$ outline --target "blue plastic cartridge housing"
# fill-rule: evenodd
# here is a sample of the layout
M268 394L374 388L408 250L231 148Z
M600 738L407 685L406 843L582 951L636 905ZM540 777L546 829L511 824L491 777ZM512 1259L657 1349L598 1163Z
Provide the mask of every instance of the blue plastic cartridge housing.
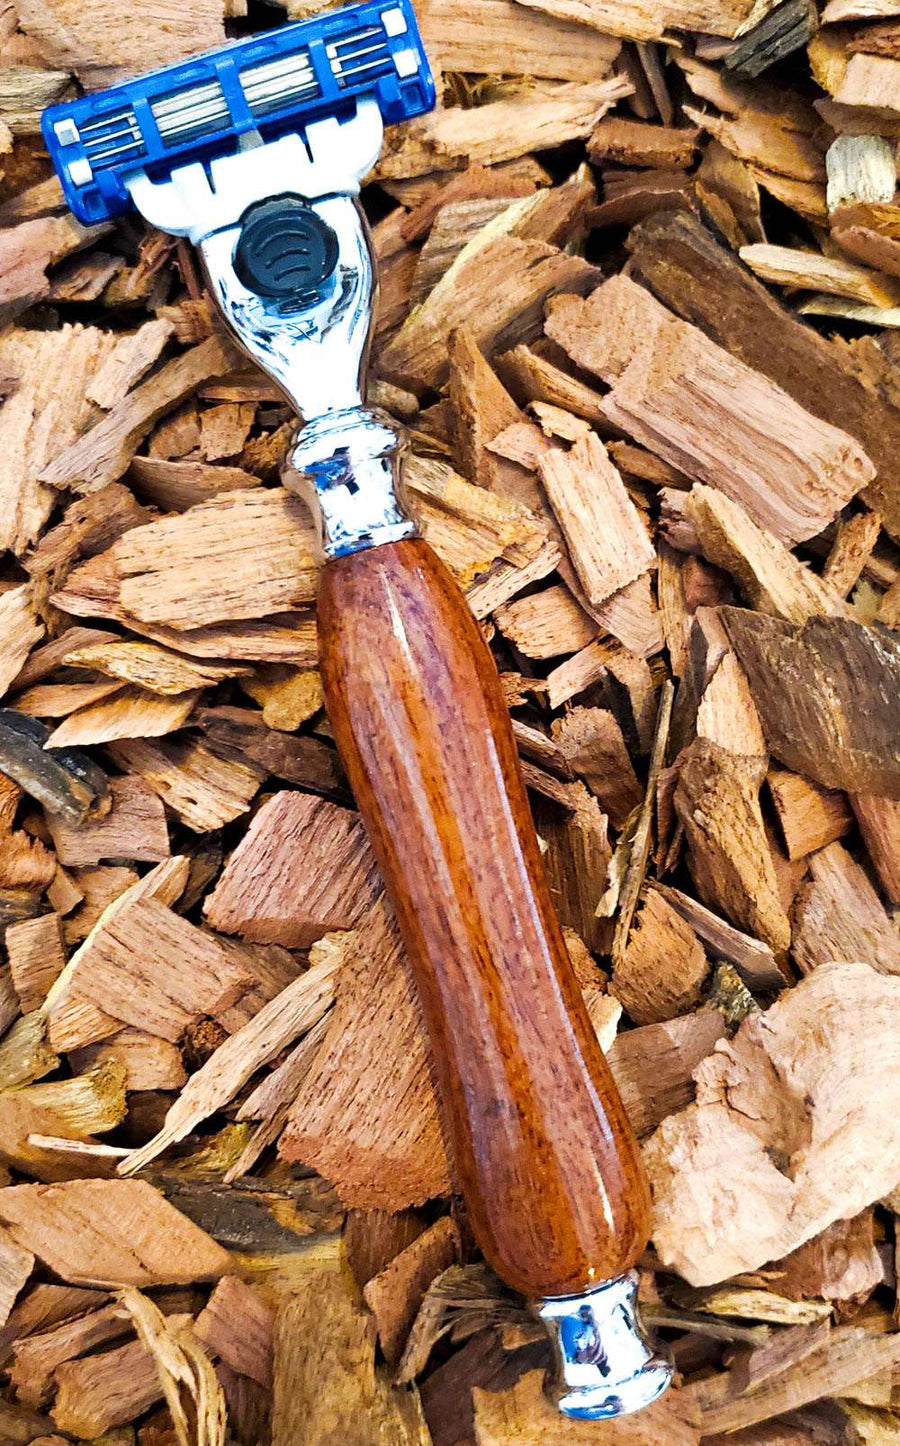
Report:
M204 163L237 150L242 136L257 135L267 142L325 117L351 115L360 96L376 100L385 125L400 122L433 109L436 91L411 4L406 0L378 0L334 10L245 39L44 111L42 133L71 210L83 224L95 224L134 209L124 178L143 170L153 181L169 179L173 171L191 163Z

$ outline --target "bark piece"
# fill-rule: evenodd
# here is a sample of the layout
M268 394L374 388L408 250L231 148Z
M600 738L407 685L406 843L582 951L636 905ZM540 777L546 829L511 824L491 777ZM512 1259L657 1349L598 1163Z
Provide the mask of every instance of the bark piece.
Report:
M96 426L58 453L40 472L40 480L52 486L83 492L95 491L121 477L126 470L140 442L158 418L176 406L200 384L227 371L231 364L231 357L216 338L210 338L165 365L116 404Z
M710 968L705 953L695 933L682 917L656 890L649 890L638 914L625 953L614 967L611 988L636 1024L660 1023L686 1013L699 1001Z
M825 787L900 797L900 743L893 721L893 704L900 681L900 647L889 632L839 617L812 617L802 628L743 610L724 608L721 615L749 682L770 751L786 766Z
M215 1016L241 997L254 983L252 972L223 945L155 899L132 890L104 914L83 947L73 957L46 1004L50 1036L68 1048L91 1043L116 1031L95 1018L97 1009L110 1021L118 1021L176 1042L188 1025L207 1015Z
M278 1148L282 1157L312 1166L331 1181L346 1204L366 1208L401 1209L449 1191L448 1170L411 982L404 967L400 940L383 904L365 918L349 941L337 989L337 1003L325 1040L300 1089ZM364 1113L357 1108L361 1098L369 1100Z
M849 609L831 587L801 563L782 543L759 527L741 505L712 488L696 484L686 500L684 510L696 533L705 556L712 562L730 573L757 610L799 624L819 614L830 616L849 616Z
M159 862L171 856L164 809L153 791L139 777L123 777L110 780L112 808L104 817L75 827L58 815L48 815L48 825L59 861L66 866L95 865L103 860L123 858L142 861Z
M0 1216L17 1242L33 1253L64 1280L74 1284L105 1286L178 1284L217 1278L229 1270L229 1254L169 1203L147 1181L69 1180L61 1184L13 1186L0 1193Z
M710 1284L784 1256L836 1220L852 1217L893 1186L898 1172L897 1104L891 1088L897 1044L895 1020L900 984L859 962L823 965L763 1013L748 1017L731 1043L722 1043L696 1073L698 1102L665 1121L644 1149L655 1197L654 1241L662 1259L695 1285Z
M573 359L614 384L602 407L607 420L699 482L714 486L747 508L756 521L782 541L792 543L817 534L874 475L874 466L853 438L805 411L765 377L710 341L699 329L677 319L647 292L625 276L605 281L585 302L566 298L551 310L546 331ZM719 442L724 431L730 438L726 457Z
M840 843L834 842L809 859L810 880L801 887L794 906L793 959L804 975L833 960L863 960L881 973L900 974L900 938L867 875Z
M843 793L817 787L799 775L786 770L774 769L768 773L766 784L775 809L788 858L794 861L825 847L848 832L853 825L853 814Z
M380 1346L388 1364L396 1365L401 1356L411 1327L428 1287L439 1274L458 1261L461 1248L459 1230L451 1218L443 1217L395 1256L386 1268L370 1279L363 1289L363 1295L366 1303L375 1316Z
M762 938L777 953L787 949L791 940L790 925L779 898L776 878L760 809L759 790L766 771L765 759L737 756L699 737L683 754L675 795L675 806L686 833L692 876L702 899L712 907L717 907L739 926Z
M494 622L521 653L530 658L547 659L577 652L598 636L599 626L581 607L566 587L558 584L507 604L494 612Z
M239 1374L250 1377L264 1387L272 1388L273 1335L275 1314L258 1289L245 1283L234 1274L222 1278L216 1286L206 1306L197 1319L195 1330L198 1339Z
M63 815L70 822L76 824L101 815L109 806L109 784L105 774L86 752L76 748L46 751L49 729L40 722L10 709L0 709L0 762L11 788L17 783L49 811ZM12 822L18 797L0 797L0 801L10 808L8 826Z
M197 710L196 719L216 749L221 749L230 757L236 752L265 773L302 785L304 789L319 793L330 794L339 792L342 774L334 749L318 738L309 736L290 737L273 732L265 727L258 712L249 709L223 708Z
M886 528L897 536L900 530L900 412L854 370L852 359L833 343L791 315L727 250L717 245L710 234L689 217L661 217L647 221L631 236L630 245L636 274L667 305L705 330L718 344L783 387L804 408L856 438L878 470L866 489L864 499L884 516Z
M12 979L22 1013L27 1014L40 1007L47 993L64 966L66 959L60 917L56 912L8 926L5 941Z
M415 389L439 387L447 378L449 367L447 342L451 333L462 325L469 328L477 345L488 355L534 337L539 330L543 306L548 297L559 292L589 290L599 277L593 267L544 243L502 235L485 240L483 231L464 249L422 305L408 319L381 354L379 366L383 374Z
M216 829L246 813L266 771L251 762L217 754L201 740L190 738L156 744L135 740L114 744L110 751L117 764L142 779L187 826L196 832L203 833Z
M358 816L332 804L303 794L284 792L273 796L257 813L203 908L212 927L262 943L274 942L304 948L330 930L356 928L381 890L376 867Z
M654 560L653 549L639 515L600 439L591 432L568 453L552 450L540 461L540 472L547 494L567 541L570 555L590 603L598 606L649 568Z

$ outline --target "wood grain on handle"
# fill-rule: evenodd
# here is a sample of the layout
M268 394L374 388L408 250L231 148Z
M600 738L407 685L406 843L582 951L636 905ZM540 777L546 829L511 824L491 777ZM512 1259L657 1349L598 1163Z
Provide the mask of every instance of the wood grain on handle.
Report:
M533 1297L578 1293L631 1267L646 1242L649 1197L636 1143L581 998L546 884L502 692L491 654L453 579L425 542L406 540L328 562L323 572L319 603L320 653L327 708L340 752L382 870L408 951L430 1037L448 1140L477 1240L489 1262L509 1285Z

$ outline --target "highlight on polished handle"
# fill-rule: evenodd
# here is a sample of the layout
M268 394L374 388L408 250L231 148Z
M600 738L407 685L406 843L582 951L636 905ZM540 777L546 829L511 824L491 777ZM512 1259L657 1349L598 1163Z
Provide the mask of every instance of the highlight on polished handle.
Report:
M323 570L319 601L320 659L328 712L339 750L384 876L405 942L430 1040L448 1143L476 1240L499 1277L528 1297L553 1338L559 1363L558 1397L561 1410L580 1418L621 1415L653 1400L668 1384L669 1368L637 1323L635 1265L648 1236L648 1189L637 1146L575 979L545 879L502 691L491 654L454 580L424 541L408 537L332 559Z

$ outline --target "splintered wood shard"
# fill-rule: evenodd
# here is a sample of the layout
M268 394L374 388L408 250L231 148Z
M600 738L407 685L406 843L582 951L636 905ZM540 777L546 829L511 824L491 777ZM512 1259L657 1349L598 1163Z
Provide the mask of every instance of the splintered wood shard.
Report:
M211 1113L224 1107L256 1070L267 1064L299 1035L312 1028L331 1006L338 960L330 954L260 1008L248 1022L215 1050L206 1063L191 1078L168 1112L162 1130L149 1143L129 1156L120 1168L122 1173L134 1173L143 1168L167 1148L180 1140Z
M894 1185L900 1171L900 1102L896 1097L898 1038L894 1023L900 998L900 983L860 962L824 964L763 1013L748 1017L731 1043L722 1042L696 1072L697 1102L665 1121L644 1148L655 1199L653 1238L664 1262L695 1285L710 1284L779 1258L835 1221L852 1217Z
M793 543L817 534L875 474L874 466L854 439L804 410L785 392L708 339L698 328L679 320L642 288L622 275L600 285L586 301L567 299L550 311L547 333L578 362L613 384L602 405L606 419L692 478L715 487L744 505L754 519L781 541Z

